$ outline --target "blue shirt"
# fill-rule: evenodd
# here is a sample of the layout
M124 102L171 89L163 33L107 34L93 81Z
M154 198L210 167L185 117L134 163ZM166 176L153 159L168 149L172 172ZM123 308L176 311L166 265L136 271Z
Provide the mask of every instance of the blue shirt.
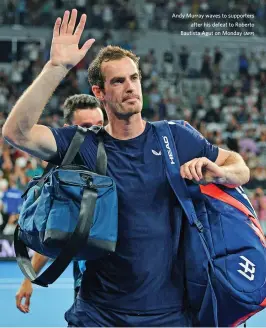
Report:
M9 188L6 192L4 192L2 199L4 206L4 213L11 214L18 214L20 211L23 201L22 197L21 199L22 193L19 189L15 188L11 187L13 188Z
M104 136L104 142L108 160L107 174L115 180L117 185L119 211L118 242L116 252L99 260L87 262L86 269L82 280L81 291L82 298L94 302L103 307L130 313L162 313L172 309L176 311L183 308L183 293L184 285L183 280L182 259L180 259L180 266L174 271L173 263L175 259L176 249L173 242L177 237L174 225L174 211L179 213L181 223L181 209L168 183L159 144L154 129L151 124L147 122L145 130L140 136L129 140L118 140L112 137L105 131ZM181 165L196 157L206 157L213 161L217 158L218 148L212 145L189 125L170 124L173 133ZM67 128L52 129L58 148L58 152L52 162L56 164L60 164L74 134L77 126L65 127ZM96 164L97 142L94 133L89 133L81 147L80 153L83 160L90 170L94 170Z

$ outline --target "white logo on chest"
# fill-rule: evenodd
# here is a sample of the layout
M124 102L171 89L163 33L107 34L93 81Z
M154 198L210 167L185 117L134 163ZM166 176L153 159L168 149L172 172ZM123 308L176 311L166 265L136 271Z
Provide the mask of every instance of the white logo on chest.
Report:
M161 151L158 152L152 149L152 153L157 156L160 156L161 155Z

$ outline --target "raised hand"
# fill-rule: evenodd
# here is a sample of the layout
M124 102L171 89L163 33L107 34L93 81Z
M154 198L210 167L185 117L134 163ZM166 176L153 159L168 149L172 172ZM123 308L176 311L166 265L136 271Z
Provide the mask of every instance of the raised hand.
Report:
M73 8L71 15L69 11L65 11L63 18L63 21L59 16L57 19L54 26L52 43L51 47L50 56L50 61L52 65L57 66L63 66L70 69L80 62L92 45L96 39L90 39L85 42L83 46L79 50L79 44L81 36L83 32L86 21L86 16L84 13L81 17L78 25L75 30L75 26L77 17L77 10Z

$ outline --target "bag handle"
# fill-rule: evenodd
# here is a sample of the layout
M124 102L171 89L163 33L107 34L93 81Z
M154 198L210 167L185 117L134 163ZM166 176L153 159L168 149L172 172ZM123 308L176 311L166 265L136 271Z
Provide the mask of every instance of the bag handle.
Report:
M97 155L96 162L96 168L95 172L101 175L106 175L107 165L107 158L104 146L103 139L101 134L104 128L100 126L93 126L87 129L77 125L77 129L73 138L72 139L67 151L62 161L61 165L66 165L71 164L77 155L88 131L91 131L96 134L98 141ZM51 169L56 167L57 165L50 163L48 163L42 175L41 179L48 174L47 173L51 171ZM43 180L41 184L39 180L38 184L41 188ZM23 196L26 194L24 192Z
M80 126L78 126L76 132L74 136L64 157L61 165L67 165L72 163L80 148L88 131L95 133L98 140L97 156L96 161L96 168L95 172L101 175L106 175L107 165L107 158L105 150L102 135L103 130L104 132L104 128L100 126L92 126L89 128L84 128Z
M30 259L28 253L26 245L19 239L19 226L16 227L14 235L14 245L17 263L24 274L32 283L45 287L52 283L62 274L78 251L86 241L93 223L93 219L97 198L97 190L93 187L91 182L89 180L87 185L84 189L83 196L81 202L80 211L78 221L75 229L65 246L61 251L59 255L47 269L42 274L38 276L34 270ZM88 130L81 127L78 127L61 165L71 164L79 150L81 145L83 142ZM103 128L94 126L89 129L97 135L99 141L97 150L96 173L104 175L106 174L107 164L107 158L102 137L99 133ZM51 166L42 176L39 182L41 187L44 184L47 174L51 170Z
M191 226L195 225L196 227L210 266L214 273L214 270L211 257L203 232L204 228L200 221L198 220L194 206L191 197L190 193L184 179L180 176L180 164L177 151L172 133L168 121L158 121L152 123L155 128L156 133L163 155L166 168L166 174L170 185L181 205ZM206 269L211 291L213 306L213 311L214 319L216 327L218 327L217 300L214 289L211 282L209 270L209 265Z

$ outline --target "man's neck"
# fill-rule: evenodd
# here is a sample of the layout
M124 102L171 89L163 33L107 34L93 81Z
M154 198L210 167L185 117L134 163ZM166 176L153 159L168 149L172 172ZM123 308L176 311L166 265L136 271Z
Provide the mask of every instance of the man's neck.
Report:
M125 120L122 120L115 117L109 117L109 122L105 128L106 132L112 136L114 138L122 140L126 140L134 138L138 136L144 132L146 124L146 122L142 119L141 114L135 114Z

